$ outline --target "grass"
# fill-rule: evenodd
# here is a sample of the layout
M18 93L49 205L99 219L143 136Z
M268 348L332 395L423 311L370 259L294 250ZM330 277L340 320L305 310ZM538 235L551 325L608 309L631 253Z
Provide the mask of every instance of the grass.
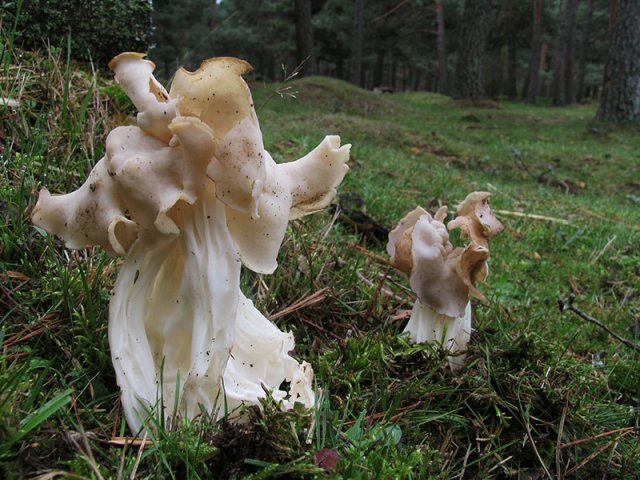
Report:
M489 300L474 305L474 325L468 367L455 377L445 367L447 359L428 345L412 345L401 334L412 296L407 281L376 257L385 257L385 244L360 233L328 211L291 223L274 276L243 273L243 287L262 311L273 314L327 287L323 300L277 319L278 327L295 332L298 357L313 363L320 398L316 411L280 411L271 399L249 413L250 421L244 425L216 424L205 418L159 429L152 445L121 447L108 441L128 433L118 405L118 390L110 361L106 330L108 298L119 264L98 249L66 251L60 241L35 228L28 219L39 189L45 185L54 193L76 189L102 154L105 135L115 125L128 122L134 110L109 77L70 64L65 51L18 52L3 43L1 96L21 100L20 108L0 107L1 168L0 335L0 477L133 478L549 478L635 478L640 470L638 354L593 325L557 307L572 294L576 306L635 343L640 341L640 229L640 139L638 126L615 126L593 123L595 104L559 109L502 101L496 109L468 109L441 96L425 93L377 95L332 79L312 78L290 83L297 97L275 95L276 85L251 85L267 148L279 162L298 158L330 133L352 144L351 169L339 192L362 199L363 209L380 224L390 228L409 210L420 204L433 211L441 204L455 205L471 190L489 190L506 230L492 245L491 277L481 288ZM542 215L545 221L517 213Z

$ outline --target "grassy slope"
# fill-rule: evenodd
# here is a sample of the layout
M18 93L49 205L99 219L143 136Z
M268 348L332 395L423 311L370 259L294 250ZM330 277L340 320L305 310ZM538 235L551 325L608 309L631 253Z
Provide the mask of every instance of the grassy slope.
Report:
M474 306L474 328L468 368L457 377L445 370L446 361L428 346L409 345L400 335L405 322L393 318L411 305L407 281L370 255L384 256L384 245L364 238L326 211L293 223L284 244L277 273L261 278L246 272L242 283L262 310L273 313L328 286L330 294L321 302L278 319L279 327L295 331L299 356L312 362L323 397L317 413L279 412L269 405L243 428L196 422L175 431L163 431L153 447L146 447L137 465L138 449L108 446L110 436L127 433L119 409L106 336L107 301L118 263L96 250L67 252L56 239L41 236L27 220L40 185L59 193L77 187L101 153L105 132L132 110L110 82L69 69L54 51L48 57L24 58L22 67L6 63L2 95L22 97L24 107L13 113L0 106L2 150L2 272L0 384L0 471L12 478L50 470L71 471L83 476L129 476L135 469L139 477L235 475L310 477L326 475L313 464L314 453L325 447L337 451L340 465L328 475L346 478L507 477L573 474L574 478L592 478L597 472L630 479L640 469L637 431L626 429L572 446L572 441L638 425L638 356L594 326L558 309L557 300L574 293L576 305L628 338L638 340L639 295L640 141L637 127L612 127L592 124L593 105L555 109L504 102L499 109L470 109L453 106L446 97L423 93L379 96L330 79L308 79L291 84L297 99L281 98L272 86L254 85L254 94L267 148L278 161L297 158L334 132L352 145L352 168L340 191L358 193L372 218L389 227L415 206L454 205L473 189L493 191L493 209L542 215L556 220L543 221L506 214L500 215L507 228L492 244L492 274L482 288L489 301Z

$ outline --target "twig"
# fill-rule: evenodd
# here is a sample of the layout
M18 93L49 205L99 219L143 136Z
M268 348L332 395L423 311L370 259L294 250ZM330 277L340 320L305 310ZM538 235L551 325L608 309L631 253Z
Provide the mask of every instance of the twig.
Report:
M595 440L609 436L619 433L628 433L637 429L637 427L626 427L617 429L605 432L586 438L579 439L560 446L561 449L569 448L580 444Z
M563 312L568 310L573 312L583 319L599 327L628 347L640 352L640 345L637 344L623 337L616 333L600 321L582 311L573 304L575 298L573 294L571 294L566 302L561 299L558 302L560 310Z
M521 212L504 210L497 210L491 209L496 213L503 215L519 217L535 220L547 221L564 225L572 225L569 221L562 219L536 214L530 214Z
M409 0L401 0L401 1L386 12L370 21L371 24L374 23L378 22L385 19L388 16L392 14L397 10L403 6L404 4L408 3Z
M471 451L472 446L471 443L469 443L465 456L464 456L462 468L461 472L453 478L460 478L460 479L464 478L464 473L465 473Z
M408 412L413 410L423 404L422 400L415 403L404 407L400 407L395 411L399 412L388 419L388 422L395 422L405 414ZM389 412L379 412L371 415L365 416L364 421L368 422L374 420L378 420L387 416ZM353 420L344 422L344 426L351 426L355 424L357 420Z
M335 339L339 341L343 341L343 338L333 332L329 331L317 324L312 321L302 317L301 320L305 323L313 327L327 335L334 337Z
M372 252L361 246L357 245L355 245L355 249L360 252L371 258L381 265L393 266L393 264L387 259Z

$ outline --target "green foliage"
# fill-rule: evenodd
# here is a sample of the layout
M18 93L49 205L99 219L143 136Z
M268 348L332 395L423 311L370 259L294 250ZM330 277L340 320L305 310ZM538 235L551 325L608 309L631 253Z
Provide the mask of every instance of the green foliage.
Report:
M168 80L181 65L190 70L197 68L201 60L214 56L212 51L215 45L211 38L210 25L211 20L208 0L177 0L175 1L155 2L153 12L153 20L154 28L152 36L152 46L149 51L149 56L158 66L158 76Z
M18 0L3 3L3 26L16 24L15 37L15 44L25 48L43 49L49 46L63 48L70 42L72 58L86 61L91 60L101 68L106 69L107 63L116 55L124 51L138 51L145 52L148 48L152 26L151 22L152 4L151 0L71 0L62 2L54 0Z

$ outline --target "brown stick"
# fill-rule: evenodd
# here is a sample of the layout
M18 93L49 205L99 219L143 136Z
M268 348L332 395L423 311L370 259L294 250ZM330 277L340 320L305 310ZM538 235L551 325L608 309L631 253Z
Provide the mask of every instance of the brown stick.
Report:
M640 352L640 345L637 344L617 334L607 326L600 321L593 317L592 317L573 305L575 296L570 295L568 301L564 301L559 299L558 303L561 311L566 311L568 310L573 312L583 319L599 327L628 347Z

